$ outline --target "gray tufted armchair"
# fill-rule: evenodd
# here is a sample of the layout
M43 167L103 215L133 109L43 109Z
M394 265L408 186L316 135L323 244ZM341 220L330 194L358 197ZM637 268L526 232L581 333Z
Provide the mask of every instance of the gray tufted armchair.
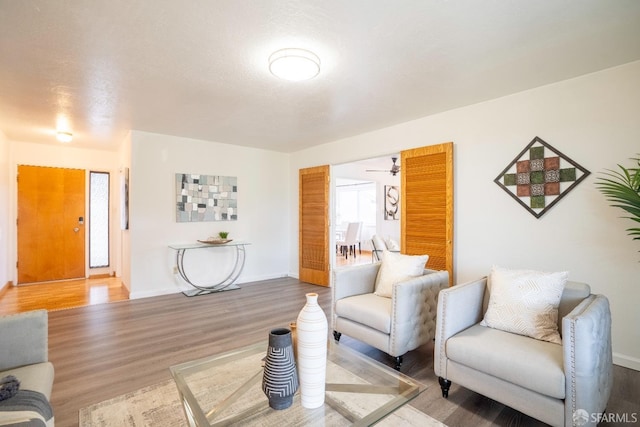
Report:
M333 271L332 303L332 322L334 337L338 342L342 333L372 346L394 357L396 363L395 368L399 371L402 361L402 356L408 352L435 338L436 313L438 293L449 285L449 276L447 271L424 270L424 275L394 284L391 298L382 297L374 294L375 282L381 262L363 265L339 268Z
M448 397L449 388L452 381L553 426L596 426L596 415L604 411L612 389L611 313L606 296L592 294L587 284L567 281L558 310L558 324L562 337L562 344L547 342L479 325L487 308L489 290L486 277L468 283L454 286L442 292L439 297L437 329L434 357L434 370L439 379L444 397Z

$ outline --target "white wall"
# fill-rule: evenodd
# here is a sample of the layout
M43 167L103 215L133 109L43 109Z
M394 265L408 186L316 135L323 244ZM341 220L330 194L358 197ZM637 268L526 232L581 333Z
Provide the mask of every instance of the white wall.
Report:
M637 307L640 296L640 247L624 231L634 223L620 218L622 211L611 208L594 186L594 178L606 168L615 168L617 163L630 165L627 159L640 153L640 61L490 101L431 116L294 153L291 158L291 275L297 275L297 172L299 168L328 164L337 164L362 158L364 153L371 157L394 151L450 141L454 141L455 233L455 275L457 284L488 274L492 265L516 268L526 267L550 271L569 270L571 280L588 282L594 293L604 293L610 299L613 321L614 363L640 370L640 311ZM537 220L492 181L536 135L593 173L543 216Z
M0 291L12 280L9 271L9 239L10 235L9 228L9 209L0 209ZM4 134L0 131L0 205L6 207L10 206L10 174L9 143Z
M71 168L109 172L112 182L118 177L118 163L117 154L112 151L83 149L57 143L51 145L26 142L11 141L9 145L10 157L9 178L11 183L15 183L18 165L48 166L52 167ZM7 256L9 268L9 279L16 283L16 270L17 242L16 227L9 227L8 251ZM85 261L87 275L113 271L113 260L118 258L119 237L114 232L113 225L110 231L111 242L110 269L95 271L90 271L88 267L88 257ZM9 185L10 199L8 205L9 224L15 224L17 213L17 185ZM110 197L112 221L114 212L118 211L119 207L117 193L112 184ZM88 215L88 199L86 210ZM88 248L88 232L86 236Z
M178 243L194 243L225 230L230 232L229 238L249 241L245 268L238 283L287 276L289 268L290 214L289 154L280 153L199 140L134 131L131 136L130 215L130 233L131 297L135 298L179 291L182 287L177 285L173 275L175 253L167 245ZM238 221L182 223L176 222L175 173L233 176L238 177ZM210 260L203 258L201 267L205 268L216 260L212 254Z

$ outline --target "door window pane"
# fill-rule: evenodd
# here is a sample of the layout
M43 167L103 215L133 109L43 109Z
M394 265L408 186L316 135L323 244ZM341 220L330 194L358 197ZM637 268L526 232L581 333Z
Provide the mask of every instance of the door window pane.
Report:
M103 267L109 266L109 173L101 172L90 172L90 189L89 248L90 268Z

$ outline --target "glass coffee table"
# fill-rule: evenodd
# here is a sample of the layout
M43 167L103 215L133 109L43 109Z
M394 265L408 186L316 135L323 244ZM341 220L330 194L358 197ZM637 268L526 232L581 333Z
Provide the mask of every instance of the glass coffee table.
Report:
M243 425L278 426L369 426L388 416L393 417L400 416L400 411L393 413L425 390L426 386L339 343L329 340L328 352L325 405L316 409L306 409L301 406L299 390L295 396L292 406L283 410L275 410L269 407L267 398L262 391L263 359L266 354L267 340L254 345L174 366L170 368L177 387L186 417L190 426L204 427L209 426ZM409 418L422 415L419 411L408 406L401 411L415 411L404 416ZM390 425L395 424L389 418Z

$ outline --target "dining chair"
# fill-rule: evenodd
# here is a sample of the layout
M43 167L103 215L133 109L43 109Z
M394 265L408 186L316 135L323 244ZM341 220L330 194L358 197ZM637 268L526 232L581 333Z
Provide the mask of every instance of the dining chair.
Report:
M347 227L347 229L343 240L336 241L336 245L338 246L340 254L347 258L351 253L355 258L356 254L356 246L357 244L361 255L360 236L360 231L362 226L362 222L350 222Z

